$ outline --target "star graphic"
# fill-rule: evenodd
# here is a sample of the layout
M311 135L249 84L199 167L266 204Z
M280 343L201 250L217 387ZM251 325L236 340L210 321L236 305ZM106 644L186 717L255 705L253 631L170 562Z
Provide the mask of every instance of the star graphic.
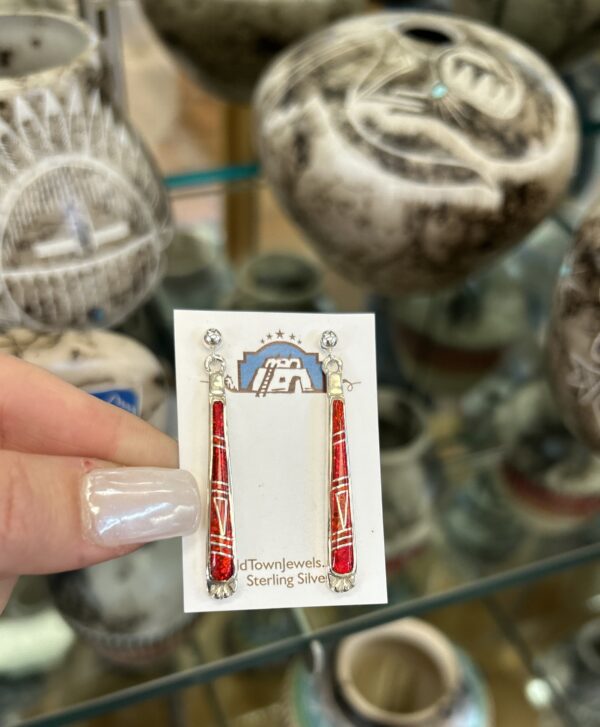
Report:
M289 336L291 341L295 341L296 339L296 338L295 334L290 334L290 336Z
M268 333L266 337L269 341L270 340L273 338L273 334L269 333Z
M276 335L278 339L283 339L284 335L285 335L284 333L280 328L277 332L276 330Z
M265 344L265 340L264 338L260 340L261 344Z

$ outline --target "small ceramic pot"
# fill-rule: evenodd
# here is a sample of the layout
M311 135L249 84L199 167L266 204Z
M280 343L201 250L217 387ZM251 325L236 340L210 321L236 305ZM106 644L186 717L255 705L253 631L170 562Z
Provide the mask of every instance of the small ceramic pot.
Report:
M164 432L167 424L167 382L163 367L152 353L134 340L111 332L98 330L84 331L67 331L57 334L39 334L23 329L13 329L0 334L0 352L13 355L46 369L71 384L80 388L101 399L140 416Z
M600 202L596 204L578 232L574 245L565 258L555 292L551 323L548 334L548 353L552 384L562 414L571 431L600 455L600 297L598 292L600 285Z
M236 288L231 298L227 299L227 307L234 310L322 312L329 307L322 292L322 274L318 267L307 258L285 253L264 253L251 258L241 270L236 281Z
M573 102L555 72L527 47L493 29L456 17L414 12L372 14L336 24L283 53L264 75L256 95L260 157L265 175L284 207L334 270L382 294L397 295L434 291L456 284L522 239L555 205L566 188L575 164L578 147L578 125Z
M596 0L585 0L575 3L568 0L502 0L502 2L485 0L453 0L452 7L456 13L480 20L500 28L509 34L518 38L539 51L557 63L569 60L597 48L600 37L600 2ZM540 26L540 18L543 18L543 30Z
M457 288L430 296L418 296L388 300L392 330L397 356L405 376L421 390L430 395L455 395L463 393L498 366L511 345L527 332L527 299L521 281L509 274L501 265L496 269L474 278Z
M379 387L378 395L380 449L386 561L389 576L399 572L407 561L419 553L425 546L430 536L432 524L431 499L432 442L425 413L421 406L400 391L391 388Z
M165 250L171 236L168 204L158 173L139 139L102 96L98 38L88 26L70 16L46 13L21 13L3 16L0 25L0 239L0 318L5 324L22 325L32 329L102 326L117 323L146 298L160 278Z
M301 661L295 662L289 673L285 699L285 714L287 727L447 727L490 727L493 723L491 704L481 679L468 657L460 652L436 629L422 621L408 618L348 637L341 642L335 654L311 674Z
M274 57L287 46L330 22L363 9L366 5L366 0L304 0L300 3L294 0L190 0L142 0L146 11L158 32L197 72L208 88L229 101L246 104L250 99L259 76Z
M497 409L496 420L504 453L499 475L500 484L521 520L532 530L541 534L554 534L567 533L579 529L600 512L600 459L594 456L574 438L564 426L546 383L542 381L534 381L523 386L505 403Z
M139 668L153 666L166 660L195 620L197 614L184 614L182 599L181 546L177 538L149 544L134 552L119 559L81 570L54 575L49 578L51 591L60 613L79 635L93 646L99 654L111 662L126 667Z

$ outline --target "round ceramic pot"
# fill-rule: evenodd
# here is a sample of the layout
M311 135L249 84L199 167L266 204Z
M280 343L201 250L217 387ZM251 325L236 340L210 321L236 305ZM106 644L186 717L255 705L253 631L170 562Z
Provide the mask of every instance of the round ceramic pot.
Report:
M452 7L455 12L489 23L522 40L557 63L567 60L597 48L600 37L600 0L583 0L579 2L568 0L501 0L453 0ZM543 17L543 29L539 26Z
M154 355L142 345L125 336L102 330L78 331L67 331L55 334L41 334L22 329L12 329L0 334L0 352L12 355L44 368L71 384L88 392L93 395L139 416L165 432L167 424L167 382L163 367Z
M432 527L431 496L431 473L432 443L425 412L419 404L398 390L385 387L378 387L379 428L386 562L388 574L392 575L402 570L407 561L418 554L427 544Z
M328 307L322 292L322 274L318 267L307 258L285 253L264 253L251 258L241 270L236 280L236 288L226 307L237 310L288 311L321 312Z
M190 0L142 0L147 13L159 34L196 70L205 85L226 100L239 103L248 103L259 76L274 57L287 46L330 22L365 8L366 0L304 0L300 3L294 0Z
M575 435L600 455L600 298L598 291L600 280L600 203L597 203L579 230L574 245L565 258L555 291L553 310L548 336L548 350L551 378L559 406L566 423Z
M526 293L519 279L511 275L502 266L476 277L459 287L430 296L417 296L389 300L388 304L396 353L404 375L420 389L430 395L455 395L463 393L499 365L511 344L527 332L527 302Z
M69 16L44 13L22 13L3 16L0 25L0 217L0 320L38 330L111 325L123 318L147 296L158 281L166 248L171 236L168 203L158 175L140 140L104 99L100 91L101 73L97 37L87 25Z
M506 402L497 408L496 420L504 454L499 473L500 484L519 517L530 529L542 534L568 533L579 529L600 512L600 461L576 440L564 426L545 381L534 381L523 386Z
M528 48L491 28L458 18L425 13L401 12L371 15L339 23L284 52L264 76L256 95L260 155L264 171L281 203L334 270L381 293L394 295L433 291L456 284L522 238L553 208L565 189L574 167L578 146L577 118L571 98L551 68Z
M489 727L493 724L491 704L481 679L468 657L460 652L436 629L424 622L414 619L404 619L345 638L341 643L335 655L311 674L300 660L294 663L288 676L284 708L287 727L438 727Z
M79 635L93 646L99 654L111 662L126 667L139 668L152 666L165 661L180 642L196 618L196 614L184 614L182 599L181 546L177 538L148 544L133 553L112 561L81 570L49 576L50 588L60 613Z

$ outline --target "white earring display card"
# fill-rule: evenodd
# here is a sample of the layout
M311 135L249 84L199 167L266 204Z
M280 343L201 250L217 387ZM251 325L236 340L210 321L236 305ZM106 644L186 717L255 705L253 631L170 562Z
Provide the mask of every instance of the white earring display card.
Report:
M184 601L187 612L387 603L379 454L374 317L368 314L308 314L207 311L175 311L175 335L180 466L193 473L201 489L203 518L197 531L183 540ZM348 539L355 545L352 559L353 587L337 593L331 589L331 554L336 551L342 568L347 567ZM322 333L335 331L337 343L330 353L344 366L340 377L325 377L322 366L328 353L321 349ZM335 427L341 422L345 425L348 478L332 477L342 471L331 446L343 437ZM225 595L211 580L220 569L234 586ZM203 340L208 329L220 331L220 345L211 350ZM342 405L331 399L331 380L335 382ZM215 459L213 446L227 451L227 460ZM341 529L337 540L329 541L333 523ZM211 353L219 355L206 370L205 363Z

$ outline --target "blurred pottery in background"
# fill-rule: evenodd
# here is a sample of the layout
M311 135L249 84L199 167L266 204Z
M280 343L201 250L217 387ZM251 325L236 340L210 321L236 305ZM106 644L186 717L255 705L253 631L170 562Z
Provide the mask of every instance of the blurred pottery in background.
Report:
M245 103L249 101L260 74L275 56L288 45L335 20L365 8L366 0L287 0L172 0L142 0L144 8L159 34L197 73L206 87L230 102Z
M75 634L56 610L49 595L46 580L43 576L22 576L17 583L0 621L0 725L10 725L19 723L43 695L49 674L63 663L75 641Z
M502 265L470 280L460 287L431 296L419 296L389 299L388 303L393 339L404 376L428 395L456 395L465 391L498 366L510 345L527 333L527 305L526 290L518 276L512 274Z
M334 657L324 659L311 674L301 660L293 662L288 677L284 707L286 727L361 727L368 724L373 727L489 727L493 724L492 707L485 687L477 671L467 656L456 649L442 633L423 621L407 618L342 639Z
M378 387L379 428L386 562L388 575L394 575L402 570L406 562L419 553L426 545L431 534L432 442L424 409L400 391L392 388Z
M597 48L600 41L600 0L525 0L453 0L452 7L455 12L493 25L518 38L545 55L557 64ZM543 29L539 24L543 17Z
M485 26L449 16L410 12L371 15L338 23L284 52L265 74L256 93L260 155L264 172L284 208L313 242L324 259L334 270L382 294L395 295L435 291L455 284L522 239L560 200L574 168L578 147L578 125L573 103L561 81L544 61L520 43Z
M154 165L137 136L113 111L100 92L101 75L97 37L87 25L66 15L24 13L3 16L0 25L0 48L3 60L0 76L0 319L6 325L23 325L32 329L57 329L112 325L123 318L147 297L159 280L165 250L171 235L168 202Z
M0 334L0 353L10 354L46 369L55 375L101 399L140 416L161 430L165 431L167 419L167 383L164 369L153 353L132 339L112 332L99 330L81 331L67 331L55 334L41 334L22 329L13 329Z
M549 704L559 697L561 703L566 702L573 719L583 727L592 727L597 724L600 713L600 619L593 619L585 624L565 642L558 644L537 660L537 666L550 682L551 687L548 691ZM537 693L531 690L531 694Z
M529 529L541 534L560 534L575 531L600 513L600 460L576 440L564 426L545 381L533 381L519 388L508 401L497 407L495 418L504 455L499 474L500 484L516 512Z
M241 269L236 280L236 288L232 295L225 302L225 307L235 310L283 311L320 312L330 309L329 305L323 294L321 270L309 258L283 253L264 253L251 258Z
M561 413L568 427L584 442L600 455L600 207L597 203L581 227L571 251L566 255L556 287L551 323L548 334L548 349L551 378Z
M498 564L504 561L514 553L522 541L525 530L521 522L517 519L502 490L498 487L497 480L492 471L481 470L476 473L473 480L452 493L452 497L440 510L441 516L448 541L457 552L480 572L490 567L494 572Z
M13 13L23 11L39 11L62 12L74 15L78 14L78 0L0 0L0 13Z
M183 582L181 570L181 545L178 538L148 544L131 554L90 568L49 576L50 588L59 611L76 632L110 662L127 667L136 668L149 667L165 661L180 642L198 615L183 613Z

